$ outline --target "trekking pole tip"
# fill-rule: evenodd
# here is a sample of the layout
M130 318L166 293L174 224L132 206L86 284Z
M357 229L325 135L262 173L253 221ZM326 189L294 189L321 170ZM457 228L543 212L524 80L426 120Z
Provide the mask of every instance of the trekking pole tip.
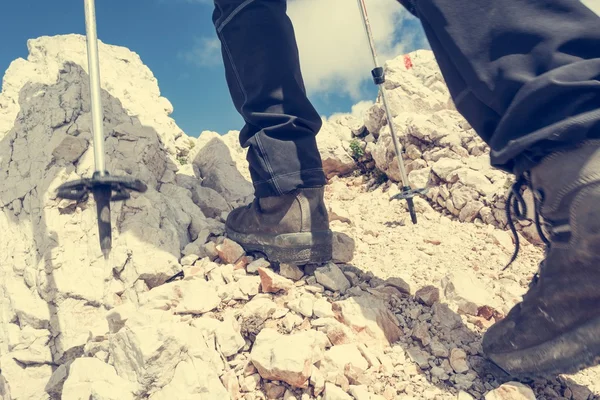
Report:
M411 217L412 224L417 224L417 217L413 198L417 195L423 195L427 193L428 189L427 187L418 189L412 189L408 186L403 186L400 193L393 195L389 200L406 200L407 202L408 210Z

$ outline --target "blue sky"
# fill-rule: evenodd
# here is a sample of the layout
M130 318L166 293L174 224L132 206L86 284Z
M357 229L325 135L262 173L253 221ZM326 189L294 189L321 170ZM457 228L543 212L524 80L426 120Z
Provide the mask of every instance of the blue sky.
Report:
M213 130L221 133L242 128L243 122L232 104L226 84L218 44L211 19L213 7L212 0L97 0L96 8L99 37L103 42L127 47L138 54L157 77L162 94L170 100L174 107L173 118L188 135L197 136L204 130ZM352 105L362 100L375 100L377 90L370 78L371 60L355 0L289 0L289 13L297 32L301 56L301 64L310 98L321 115L328 116L337 112L350 112ZM0 31L0 72L2 76L12 60L27 56L26 40L40 36L75 33L85 34L83 0L20 0L2 3ZM383 54L380 61L419 48L428 48L418 21L410 16L393 0L366 0L379 51Z

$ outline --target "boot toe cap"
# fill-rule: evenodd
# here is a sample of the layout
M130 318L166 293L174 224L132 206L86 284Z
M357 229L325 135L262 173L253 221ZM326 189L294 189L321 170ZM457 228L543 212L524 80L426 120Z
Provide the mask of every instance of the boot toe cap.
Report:
M516 326L514 321L505 319L500 321L499 321L488 329L484 335L482 341L482 349L486 355L505 353L516 350L516 346L510 341L513 332Z

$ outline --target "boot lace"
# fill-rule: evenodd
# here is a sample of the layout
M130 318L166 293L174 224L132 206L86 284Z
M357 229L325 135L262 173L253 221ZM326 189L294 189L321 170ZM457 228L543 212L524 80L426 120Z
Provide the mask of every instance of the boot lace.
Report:
M511 187L506 203L506 208L505 208L508 224L515 241L515 250L509 262L503 269L503 271L509 268L512 263L516 260L520 249L520 241L513 218L513 214L519 221L527 220L527 205L521 193L522 186L528 187L533 194L534 202L534 219L537 232L546 247L547 252L551 243L544 232L544 228L552 228L546 223L541 221L540 215L541 206L543 202L543 195L539 192L534 190L528 173L523 173ZM539 269L531 282L535 284L539 277Z

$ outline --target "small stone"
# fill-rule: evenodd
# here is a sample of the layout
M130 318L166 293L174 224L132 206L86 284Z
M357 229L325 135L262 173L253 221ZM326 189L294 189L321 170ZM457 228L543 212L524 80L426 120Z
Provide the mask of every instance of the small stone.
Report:
M267 268L259 267L258 271L261 281L261 288L264 293L276 293L280 291L287 291L291 289L294 285L293 281L292 281L277 274L272 270Z
M459 220L462 222L473 222L478 215L480 210L485 206L481 201L476 200L474 201L469 201L461 210L459 214Z
M315 283L314 284L306 285L304 287L305 290L312 293L324 293L325 289L322 285Z
M325 379L319 368L313 366L312 371L310 378L310 383L313 387L315 396L317 396L323 392L325 388Z
M424 322L417 322L413 328L412 333L412 337L415 339L419 340L423 346L427 346L431 341L431 337L429 333L428 324Z
M448 359L444 359L441 363L440 365L444 370L446 373L450 374L454 373L454 371L450 364Z
M345 234L338 232L334 232L332 242L332 258L333 262L344 263L350 263L353 259L355 247L355 241L349 236Z
M195 265L189 267L184 269L184 280L203 279L205 278L206 269L197 262Z
M417 348L413 347L412 347L407 350L408 354L411 360L412 360L421 368L428 369L429 367L429 361L427 353L424 352Z
M333 318L319 318L311 321L312 327L317 327L322 326L328 338L333 345L337 345L351 343L357 340L356 339L351 329L345 325Z
M264 258L260 258L260 259L255 260L246 266L246 271L251 274L257 274L258 272L258 268L260 267L265 268L269 268L270 267L270 263L265 259Z
M322 267L315 270L315 275L317 282L324 286L326 288L333 291L337 291L343 293L351 287L350 283L344 274L338 266L331 262L326 265Z
M395 342L404 335L398 326L398 322L394 315L389 309L386 303L374 296L366 293L360 296L350 297L344 300L333 303L333 309L339 321L352 329L360 338L361 342L370 344L374 342L385 347Z
M428 400L433 400L436 398L437 390L434 388L426 388L423 393L422 395L423 399Z
M243 373L244 377L245 375L246 377L254 374L257 373L257 370L251 362L248 362L244 368Z
M375 289L376 293L373 292L373 289L367 289L367 291L376 295L381 298L387 299L391 296L395 296L399 299L403 297L403 294L396 287L390 286L380 286ZM358 296L363 292L360 286L350 288L347 293L356 292ZM382 296L378 295L382 293Z
M350 385L349 389L349 393L353 396L355 400L371 400L372 396L372 394L368 391L368 387L364 385Z
M441 368L436 366L431 368L431 374L432 376L437 378L440 380L445 380L449 379L449 375Z
M434 356L439 357L448 358L449 354L448 350L443 344L436 340L435 340L430 343L430 347L431 351Z
M227 238L225 238L222 244L216 246L219 258L224 262L228 264L235 264L243 255L244 257L245 252L241 246L235 242Z
M190 266L194 264L199 258L198 255L194 254L189 254L191 255L186 255L186 256L182 258L180 262L182 266Z
M289 309L284 307L283 307L275 310L276 311L272 314L271 318L277 320L275 319L279 319L285 316L289 313Z
M355 273L351 271L343 271L344 274L350 282L352 286L358 285L360 282L360 281Z
M219 257L219 255L216 246L217 245L213 242L211 241L204 244L204 251L211 261L213 261Z
M203 280L197 279L196 280L186 281L182 281L188 283L183 295L183 297L175 309L175 313L180 314L202 314L214 310L221 303L221 299L218 295L216 290L207 282Z
M246 273L246 271L245 269L249 263L248 258L247 256L242 256L234 265L234 271L236 271L240 270L244 273Z
M477 316L489 320L493 317L497 317L498 316L498 312L491 307L489 306L484 306L478 308Z
M573 382L569 382L568 387L571 391L573 400L587 400L592 394L592 392L587 387L577 384Z
M335 377L335 381L331 382L340 387L343 391L347 393L350 384L349 380L344 374L340 373L338 373Z
M553 387L547 386L548 387L544 388L544 394L550 398L551 399L559 398L561 397L559 394Z
M397 392L396 391L393 387L389 386L387 386L384 390L382 394L383 397L387 400L395 400L397 396ZM427 398L426 396L423 397Z
M305 295L288 302L287 307L291 310L296 312L309 318L313 317L313 310L314 298L309 295Z
M232 399L238 399L240 396L240 388L238 380L233 370L230 370L224 374L221 378L223 385L226 389Z
M443 157L445 158L441 158L432 165L432 171L440 178L446 182L451 174L451 173L459 169L465 165L459 160Z
M456 373L463 373L469 371L469 366L466 359L467 355L463 350L458 348L451 349L449 360L451 365L453 369Z
M260 374L256 373L249 376L244 377L242 380L241 386L241 390L244 392L253 392L257 388L260 383L261 377L260 379Z
M232 316L227 315L219 325L215 332L217 343L219 344L222 354L226 357L230 357L238 353L245 345L245 341L241 334L239 325L236 319Z
M332 309L332 305L326 298L321 298L316 300L313 306L313 312L316 317L321 318L333 318L334 314Z
M294 328L302 323L303 321L302 317L296 314L292 313L288 313L282 320L283 327L285 328L288 333L291 333Z
M296 281L300 280L304 275L304 273L299 267L295 265L282 263L281 265L280 263L280 272L279 270L280 275L291 280Z
M399 277L390 277L392 278L388 278L385 282L386 285L391 286L396 288L402 293L406 294L410 294L410 285L406 281Z
M430 307L440 299L440 295L439 290L437 287L429 285L422 288L418 290L415 294L415 298L420 302Z
M221 266L221 273L226 284L228 284L234 282L234 265L232 264L228 264Z
M432 321L435 324L446 329L451 330L459 327L462 325L462 321L459 315L458 315L449 308L447 304L436 302L432 307L433 314Z
M367 362L369 367L378 367L382 364L381 363L375 354L368 349L363 343L358 343L357 346L358 349Z
M510 382L502 385L496 389L491 391L485 395L485 400L536 400L535 395L531 388L523 384L516 382Z
M478 377L477 376L474 372L470 372L466 374L458 374L454 375L454 385L457 389L461 390L465 390L470 389L473 385L474 380Z
M411 365L406 365L402 370L404 374L410 377L417 375L420 371L419 367L413 364L409 364Z
M368 363L362 355L356 344L335 345L324 353L324 358L321 362L321 369L325 376L331 376L344 370L347 365L349 365L357 371L354 371L358 374L364 373L369 366Z
M264 386L267 399L271 399L273 400L278 399L283 396L286 390L284 386L281 386L270 382L266 382Z
M238 280L237 284L242 293L248 296L255 296L259 293L259 289L261 286L261 281L259 277L253 276L244 276Z
M468 393L464 391L460 391L457 396L457 400L475 400L473 396L472 396Z
M437 246L441 244L443 242L438 238L426 238L422 240L424 241L422 242L430 244Z
M477 316L479 308L483 306L489 306L494 307L495 303L489 289L474 273L466 271L458 271L444 277L441 282L446 299L454 302L458 307L458 312L464 314L468 314Z
M384 373L386 376L390 374L394 371L394 366L392 360L385 354L380 354L382 353L378 354L378 359L380 362L382 367L381 369Z
M266 320L274 313L277 308L276 304L271 300L267 298L263 298L256 296L252 300L245 304L240 313L242 318L247 320L251 320L258 324L262 324Z
M392 357L394 364L394 366L403 365L406 363L406 353L404 349L400 346L394 346L392 349Z
M359 287L357 286L353 286L344 293L350 296L360 296L363 294L363 290Z

